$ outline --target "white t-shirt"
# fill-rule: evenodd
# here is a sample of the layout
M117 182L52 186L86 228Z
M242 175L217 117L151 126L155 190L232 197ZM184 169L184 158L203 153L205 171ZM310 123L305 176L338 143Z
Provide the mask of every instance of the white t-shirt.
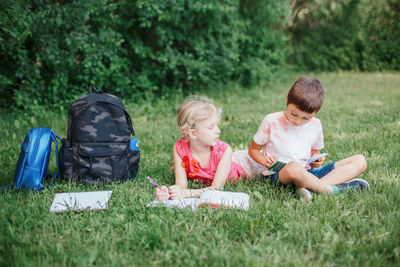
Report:
M292 161L296 161L303 164L311 157L311 149L319 150L323 149L324 145L322 128L320 120L314 117L310 121L305 124L298 126L293 125L286 117L282 111L266 115L254 136L254 142L263 146L262 153L266 156L274 156Z

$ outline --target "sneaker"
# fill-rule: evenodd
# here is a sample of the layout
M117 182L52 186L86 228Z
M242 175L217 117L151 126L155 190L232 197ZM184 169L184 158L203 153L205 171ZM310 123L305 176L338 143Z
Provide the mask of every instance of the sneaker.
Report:
M297 191L297 193L300 198L301 199L307 201L311 201L313 196L313 192L305 188L298 188Z
M339 189L340 193L350 190L355 190L359 191L366 190L368 191L370 187L369 183L366 181L362 179L360 179L356 178L358 179L353 179L347 182L337 185L336 187Z

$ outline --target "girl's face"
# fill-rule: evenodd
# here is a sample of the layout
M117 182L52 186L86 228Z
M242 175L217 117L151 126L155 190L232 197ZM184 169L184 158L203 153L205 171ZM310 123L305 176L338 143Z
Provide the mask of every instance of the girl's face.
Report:
M209 146L213 146L216 145L220 134L219 123L219 119L215 113L207 119L196 123L195 129L196 133L196 138L199 143L203 145Z

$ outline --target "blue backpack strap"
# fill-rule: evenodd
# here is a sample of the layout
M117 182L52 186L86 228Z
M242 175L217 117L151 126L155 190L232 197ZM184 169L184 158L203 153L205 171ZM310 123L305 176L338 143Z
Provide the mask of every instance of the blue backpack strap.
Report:
M62 143L62 139L52 130L50 131L52 132L51 137L52 141L55 143L56 147L56 160L58 176L58 183L60 184L61 181L59 167L58 150L58 146L57 137Z
M0 187L0 190L8 190L13 188L13 186L11 185L8 186Z

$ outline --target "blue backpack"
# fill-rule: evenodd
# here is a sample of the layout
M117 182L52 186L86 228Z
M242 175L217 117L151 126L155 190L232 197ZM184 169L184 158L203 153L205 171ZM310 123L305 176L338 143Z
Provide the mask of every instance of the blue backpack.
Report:
M40 190L44 188L43 181L46 177L47 168L50 156L52 142L55 142L57 152L58 150L57 138L61 140L62 139L49 128L34 128L28 131L24 141L21 146L21 150L14 174L13 188L19 189ZM60 176L58 164L58 152L57 155L57 161L58 181L60 184Z

